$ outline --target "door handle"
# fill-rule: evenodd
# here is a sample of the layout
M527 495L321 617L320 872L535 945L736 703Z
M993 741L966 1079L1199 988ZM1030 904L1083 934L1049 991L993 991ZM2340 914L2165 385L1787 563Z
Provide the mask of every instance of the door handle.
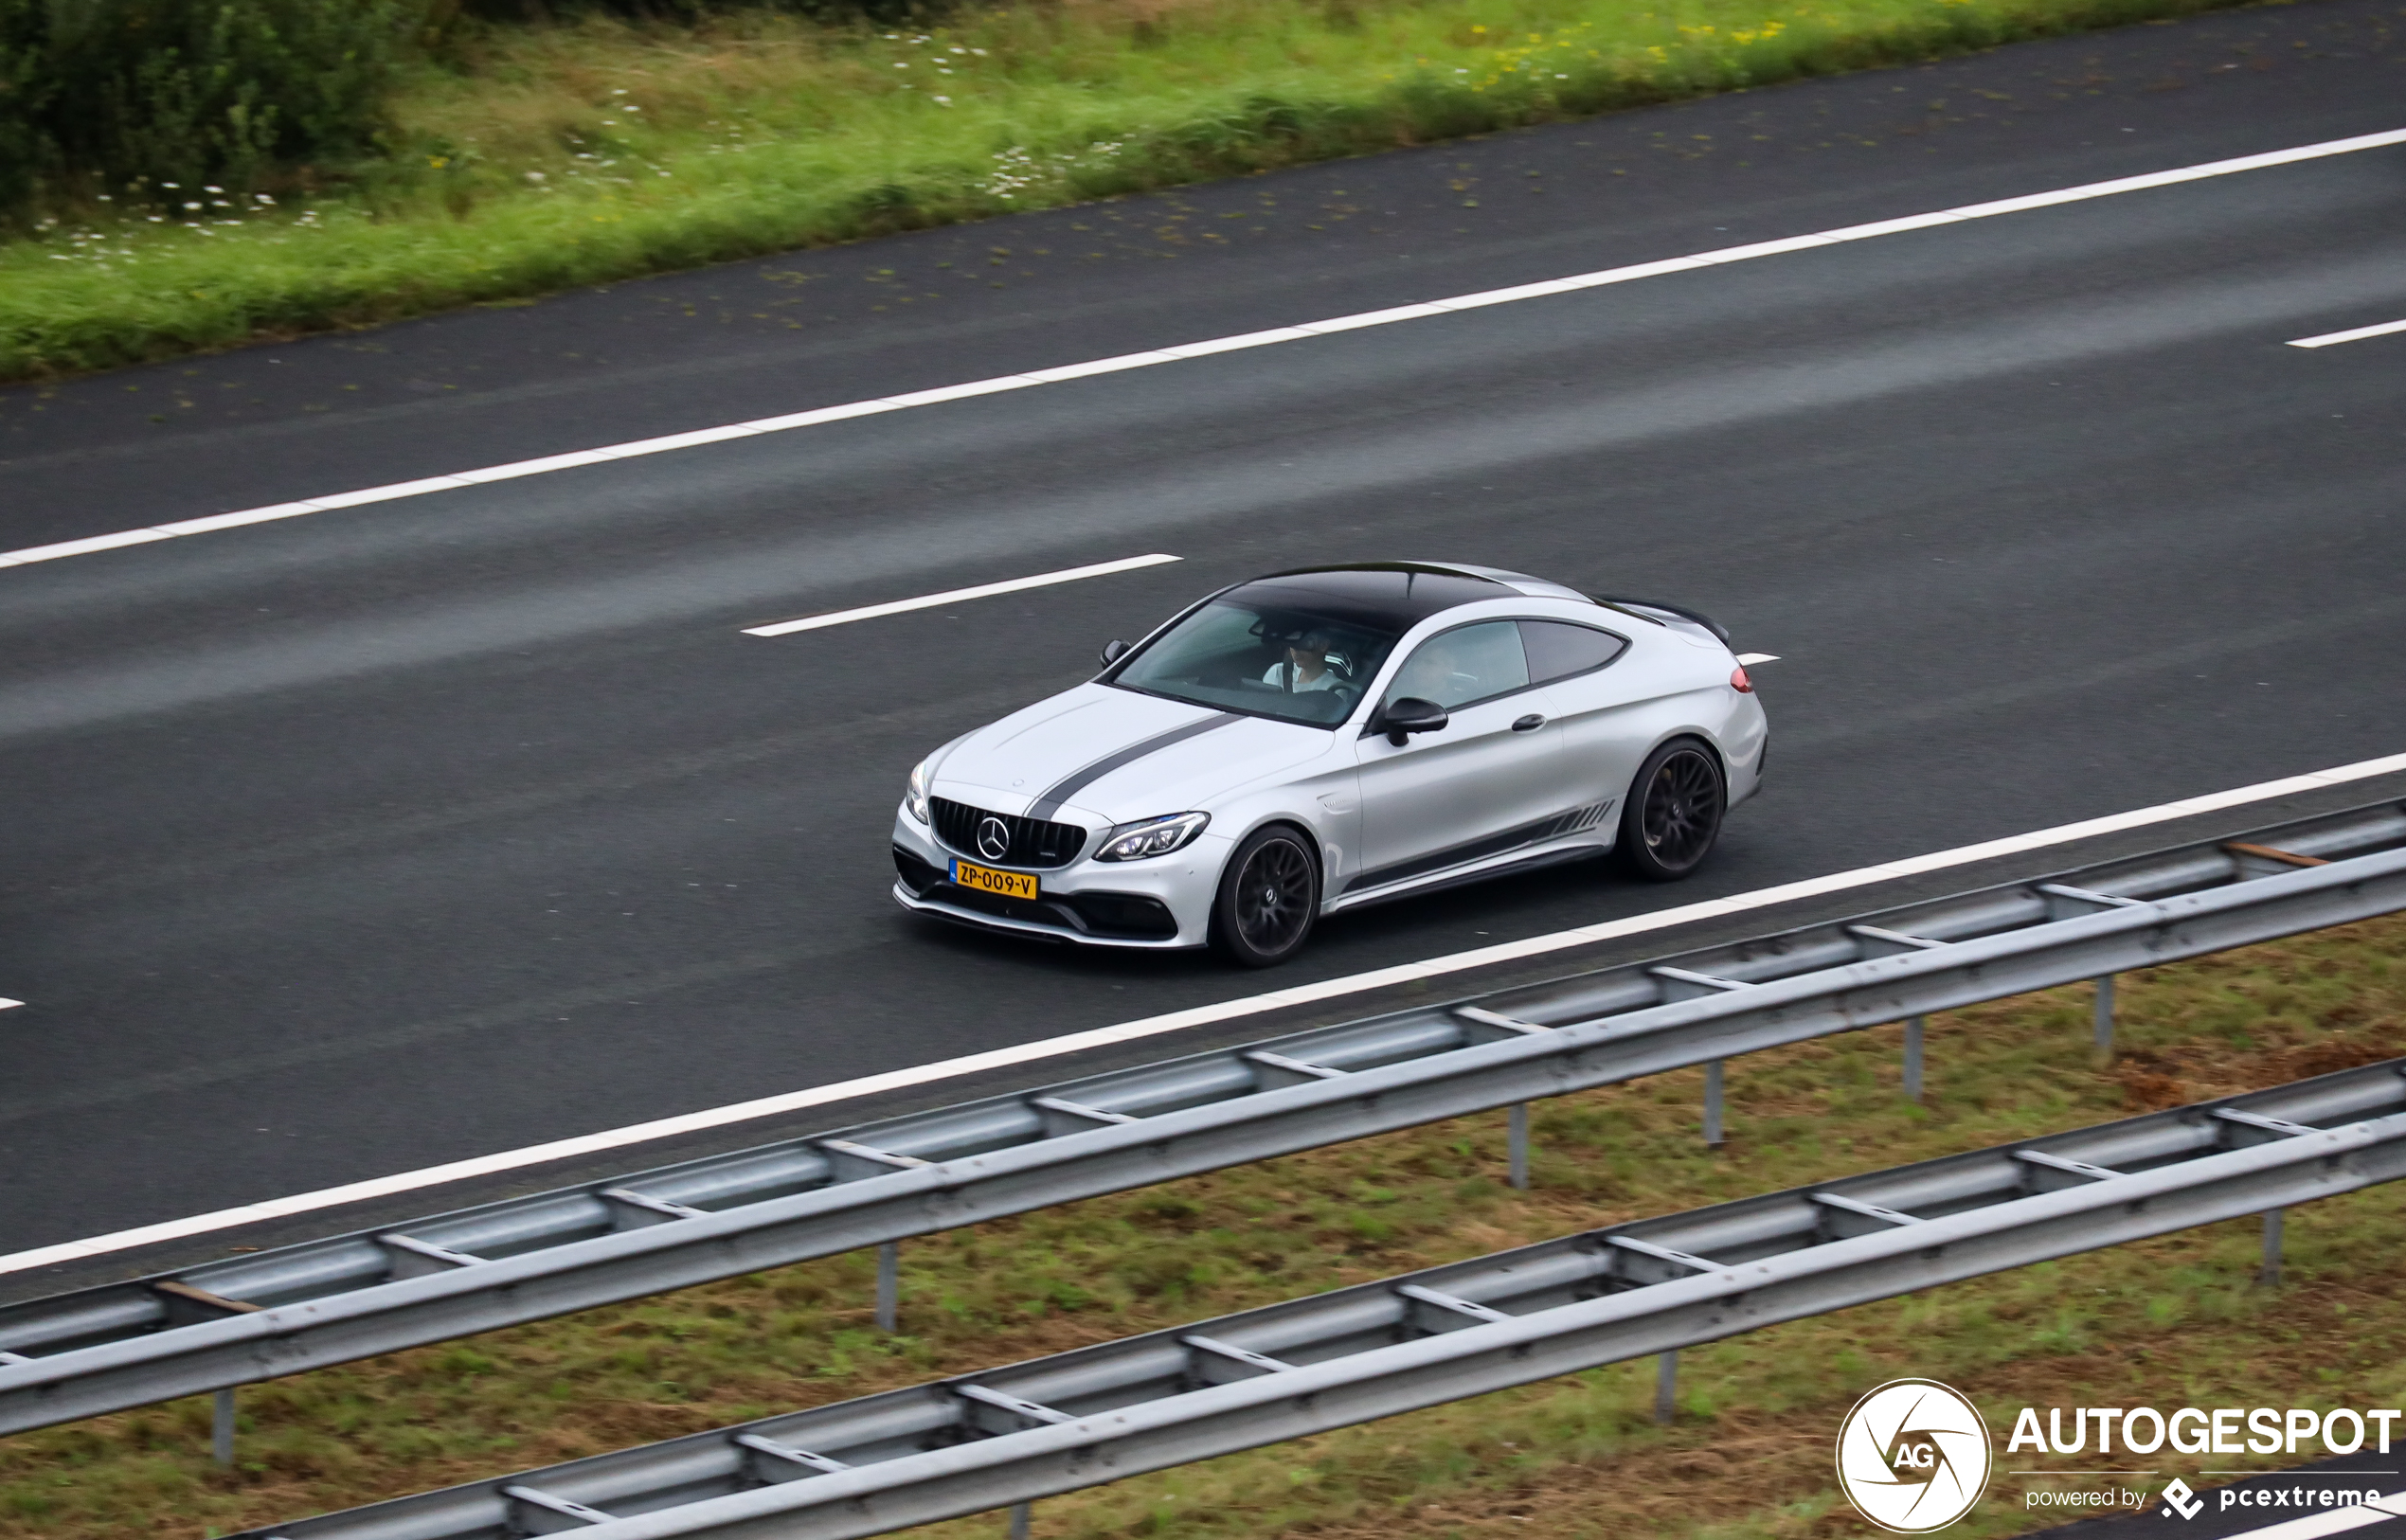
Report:
M1516 720L1510 726L1514 732L1528 732L1542 727L1547 720L1542 714L1531 713Z

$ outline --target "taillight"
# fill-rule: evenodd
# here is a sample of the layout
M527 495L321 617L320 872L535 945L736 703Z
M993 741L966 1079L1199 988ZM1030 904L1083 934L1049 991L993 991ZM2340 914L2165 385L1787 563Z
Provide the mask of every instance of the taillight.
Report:
M1741 693L1752 693L1753 687L1745 669L1742 665L1733 669L1729 683L1733 689Z

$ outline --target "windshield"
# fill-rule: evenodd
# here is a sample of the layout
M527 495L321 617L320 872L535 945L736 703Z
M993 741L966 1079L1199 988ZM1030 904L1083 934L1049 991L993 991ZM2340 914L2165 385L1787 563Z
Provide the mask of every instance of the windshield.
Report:
M1216 599L1182 620L1121 665L1108 683L1184 701L1303 725L1333 726L1346 720L1401 633L1318 613L1309 604L1254 602L1240 594Z

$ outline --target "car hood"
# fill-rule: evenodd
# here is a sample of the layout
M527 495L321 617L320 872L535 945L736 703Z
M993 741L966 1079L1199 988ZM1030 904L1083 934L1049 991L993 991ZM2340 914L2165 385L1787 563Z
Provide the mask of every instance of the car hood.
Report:
M1113 823L1208 807L1215 797L1326 751L1331 731L1236 714L1090 683L1033 705L964 737L945 752L934 770L933 795L995 811L1075 822Z

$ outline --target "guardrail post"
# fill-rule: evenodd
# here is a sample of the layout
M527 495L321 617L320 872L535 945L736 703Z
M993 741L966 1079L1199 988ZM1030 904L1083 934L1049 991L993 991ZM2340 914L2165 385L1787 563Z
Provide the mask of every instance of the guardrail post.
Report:
M1705 1069L1704 1137L1708 1147L1718 1149L1723 1142L1723 1062L1717 1058L1707 1063Z
M2284 1209L2274 1209L2262 1214L2262 1259L2258 1279L2259 1285L2275 1288L2281 1283Z
M1669 1426L1676 1418L1676 1383L1678 1350L1670 1350L1658 1354L1658 1374L1654 1408L1654 1419L1658 1424Z
M2114 975L2106 975L2095 979L2094 1013L2093 1018L2095 1046L2100 1052L2110 1054L2113 1047L2114 1024Z
M1029 1540L1032 1532L1032 1502L1023 1502L1012 1506L1010 1511L1009 1532L1010 1540Z
M236 1419L235 1390L229 1388L217 1390L213 1398L212 1427L212 1455L215 1463L223 1469L233 1466Z
M899 1274L899 1242L889 1242L881 1245L878 1255L875 1321L878 1330L889 1333L896 1331L898 1320Z
M1908 1018L1904 1037L1903 1085L1905 1096L1917 1102L1923 1099L1925 1018L1920 1014Z
M1512 1189L1522 1191L1529 1190L1530 1127L1528 1103L1513 1103L1509 1110L1509 1179Z

